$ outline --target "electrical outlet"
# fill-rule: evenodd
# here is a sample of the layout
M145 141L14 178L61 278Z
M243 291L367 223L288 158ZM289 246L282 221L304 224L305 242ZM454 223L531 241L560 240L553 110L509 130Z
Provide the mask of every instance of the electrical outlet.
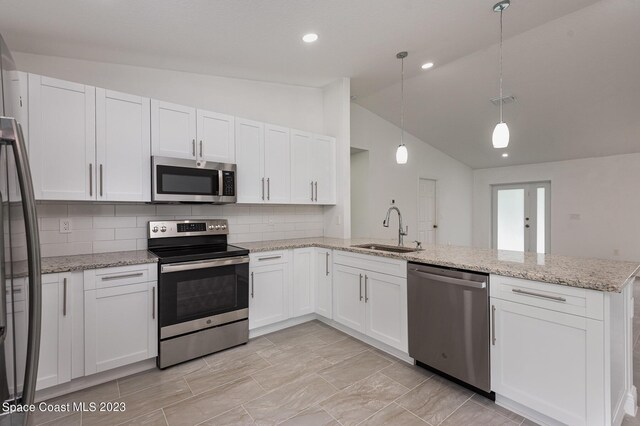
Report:
M71 220L67 218L61 218L60 221L60 225L59 232L62 233L71 233Z
M614 249L613 252L614 256L619 256L620 254L620 253L619 249Z

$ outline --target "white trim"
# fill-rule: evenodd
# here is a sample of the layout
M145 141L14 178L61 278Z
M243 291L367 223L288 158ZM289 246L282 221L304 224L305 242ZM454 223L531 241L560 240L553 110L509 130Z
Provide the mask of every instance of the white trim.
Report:
M542 426L566 426L566 425L527 407L501 395L496 394L495 404L507 409L528 419Z
M292 318L272 324L250 330L249 333L249 339L253 338L288 328L317 319L317 315L312 313L300 317Z

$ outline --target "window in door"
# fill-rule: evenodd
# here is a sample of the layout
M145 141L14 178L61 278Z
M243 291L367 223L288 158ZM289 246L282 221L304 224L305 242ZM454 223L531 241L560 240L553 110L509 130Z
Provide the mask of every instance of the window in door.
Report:
M526 251L540 253L550 253L550 182L534 182L532 183L496 185L492 186L492 196L493 202L492 217L492 247L501 250Z

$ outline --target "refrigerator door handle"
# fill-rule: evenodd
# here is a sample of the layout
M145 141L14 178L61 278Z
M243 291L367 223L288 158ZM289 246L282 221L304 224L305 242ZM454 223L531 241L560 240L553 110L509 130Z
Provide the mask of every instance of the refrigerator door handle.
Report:
M35 395L38 365L40 350L41 326L41 268L40 247L35 199L31 174L22 129L14 118L2 118L0 126L3 140L13 147L13 151L16 164L17 175L21 194L27 246L28 283L29 283L27 352L22 399L21 404L33 404Z
M0 195L0 348L6 337L7 329L6 291L5 261L4 244L4 221L3 200L1 192Z

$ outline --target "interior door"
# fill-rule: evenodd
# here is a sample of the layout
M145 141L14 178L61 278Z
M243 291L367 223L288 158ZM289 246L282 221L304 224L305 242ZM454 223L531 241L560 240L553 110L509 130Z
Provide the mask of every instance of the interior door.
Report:
M436 217L436 180L430 179L420 178L418 188L418 240L425 244L435 244L437 241L436 233L437 229Z
M550 182L535 182L533 183L494 185L492 189L492 244L493 248L500 250L527 251L541 253L550 253Z

